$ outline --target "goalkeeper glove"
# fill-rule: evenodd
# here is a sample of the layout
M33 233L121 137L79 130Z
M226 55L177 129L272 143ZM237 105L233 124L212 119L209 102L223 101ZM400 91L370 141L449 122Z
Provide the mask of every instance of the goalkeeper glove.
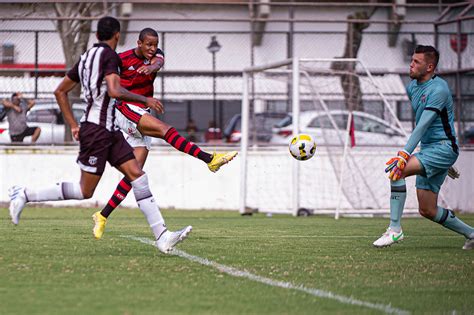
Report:
M460 177L460 172L453 166L451 166L448 170L448 175L452 180L456 179Z
M387 167L385 170L386 173L389 173L389 178L393 181L395 181L401 178L402 174L402 172L408 162L408 161L411 156L408 152L407 152L403 150L397 153L397 156L392 158L386 163Z

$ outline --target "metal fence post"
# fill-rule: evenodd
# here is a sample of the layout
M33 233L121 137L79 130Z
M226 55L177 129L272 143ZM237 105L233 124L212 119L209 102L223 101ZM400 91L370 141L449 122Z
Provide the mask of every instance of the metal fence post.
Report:
M34 97L35 99L38 98L38 75L39 59L38 61L39 55L39 31L35 31L35 71L34 69L35 77L35 82Z

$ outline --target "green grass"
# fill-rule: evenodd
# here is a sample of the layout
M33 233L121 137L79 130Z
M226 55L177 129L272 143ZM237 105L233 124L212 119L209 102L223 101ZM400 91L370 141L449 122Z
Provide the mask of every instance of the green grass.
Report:
M334 300L316 297L296 290L274 287L244 278L236 278L210 267L176 256L164 256L151 246L121 236L126 235L151 238L151 234L141 213L137 210L121 209L111 216L103 240L95 241L91 235L92 222L90 209L26 208L19 226L15 227L9 222L7 209L0 209L0 282L0 314L313 314L317 313L356 314L378 314L382 312L373 309L345 304ZM328 217L295 218L285 215L242 217L235 212L187 211L163 211L168 225L172 230L188 224L194 225L193 233L179 248L190 254L261 276L310 288L324 290L367 302L388 305L417 314L474 313L474 251L462 251L463 238L427 220L421 219L403 219L406 238L401 244L384 249L374 249L370 243L384 231L388 219L354 219L344 218L337 221ZM474 216L465 215L461 218L473 226Z

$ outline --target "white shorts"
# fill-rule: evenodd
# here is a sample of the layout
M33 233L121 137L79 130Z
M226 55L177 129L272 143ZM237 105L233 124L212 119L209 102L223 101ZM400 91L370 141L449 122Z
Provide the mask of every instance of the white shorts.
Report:
M121 130L126 140L130 145L132 147L146 147L149 151L151 148L151 137L142 135L138 129L137 123L132 120L127 118L120 110L116 108L116 124ZM124 104L121 106L126 106L127 110L131 111L136 115L142 116L149 113L148 111L138 106L129 104Z

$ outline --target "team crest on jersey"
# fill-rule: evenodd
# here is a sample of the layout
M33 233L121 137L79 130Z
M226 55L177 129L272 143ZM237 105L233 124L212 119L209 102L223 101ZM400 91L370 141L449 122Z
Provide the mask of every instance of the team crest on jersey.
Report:
M130 127L128 127L128 134L132 135L134 132L134 130Z
M426 96L424 93L421 97L421 101L422 103L426 103Z
M94 156L90 156L89 159L89 164L91 165L95 165L97 162L98 158Z

